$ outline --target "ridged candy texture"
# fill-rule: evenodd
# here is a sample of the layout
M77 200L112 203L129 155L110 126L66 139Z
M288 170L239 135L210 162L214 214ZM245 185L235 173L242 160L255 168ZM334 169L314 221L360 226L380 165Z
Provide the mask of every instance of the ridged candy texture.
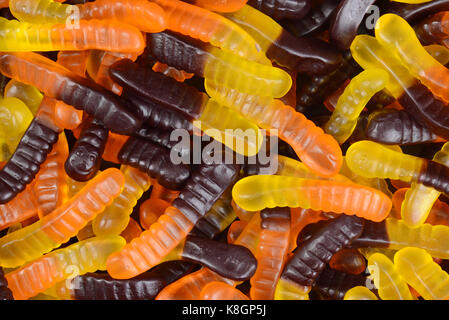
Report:
M392 206L392 203L389 197L383 193L375 189L363 186L347 183L333 181L313 180L282 176L259 175L247 177L240 180L234 185L232 193L234 202L242 208L249 211L257 211L266 208L282 207L286 206L294 208L298 207L315 210L321 210L327 212L344 213L348 215L354 215L378 222L384 220L389 213Z
M104 237L92 238L78 242L68 247L54 251L6 275L6 278L16 300L23 300L34 296L57 284L57 283L75 275L81 275L90 272L94 272L98 270L104 270L107 257L112 253L121 249L126 243L122 237L116 236Z

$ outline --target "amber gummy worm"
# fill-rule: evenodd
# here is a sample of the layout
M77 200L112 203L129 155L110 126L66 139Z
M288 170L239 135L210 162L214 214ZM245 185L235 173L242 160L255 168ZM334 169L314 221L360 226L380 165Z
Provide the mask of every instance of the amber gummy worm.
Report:
M290 144L303 163L312 171L320 176L329 177L336 175L339 171L343 162L342 152L338 143L332 136L325 133L311 121L306 118L302 113L295 111L293 107L284 104L281 100L249 94L245 94L233 89L227 88L212 81L206 80L205 83L206 90L210 96L225 105L233 108L262 128L269 130L275 129L280 138Z

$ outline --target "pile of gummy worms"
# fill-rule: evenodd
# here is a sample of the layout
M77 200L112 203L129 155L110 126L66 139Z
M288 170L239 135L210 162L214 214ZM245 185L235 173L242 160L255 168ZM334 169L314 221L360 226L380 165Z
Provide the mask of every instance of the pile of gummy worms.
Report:
M0 4L0 298L8 300L384 300L449 300L449 73L449 0L184 0L97 0L93 1L3 0ZM269 152L268 163L259 155ZM175 154L184 161L173 161Z

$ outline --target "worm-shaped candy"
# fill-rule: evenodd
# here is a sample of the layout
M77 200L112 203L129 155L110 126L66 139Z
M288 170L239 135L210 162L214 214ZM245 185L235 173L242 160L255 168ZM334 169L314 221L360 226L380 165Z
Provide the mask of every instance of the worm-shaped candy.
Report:
M13 293L15 300L24 300L34 296L76 273L78 275L105 269L106 260L109 255L119 250L125 245L125 241L122 237L116 236L106 237L91 238L74 244L66 248L60 249L45 255L6 275L9 287Z
M59 135L58 141L54 146L52 150L48 155L46 161L41 166L40 170L36 176L33 185L33 189L39 209L39 213L41 217L49 214L64 203L67 199L68 195L68 191L66 175L63 166L64 161L66 160L69 153L67 141L64 132Z
M187 130L190 134L193 130L193 125L191 121L181 114L157 104L147 99L143 99L137 96L130 90L123 89L122 96L129 104L130 109L137 113L142 121L151 127L172 131L178 129L182 129Z
M350 146L346 155L346 160L349 168L356 173L362 176L368 177L387 178L409 182L418 182L428 187L432 187L441 193L449 194L449 168L437 162L405 154L395 151L377 143L365 140L357 142Z
M89 80L78 76L56 63L38 54L29 52L25 53L15 53L4 53L0 55L0 72L10 77L27 84L31 84L44 93L46 96L60 100L78 109L85 111L104 123L104 125L114 132L124 134L134 133L141 124L140 120L123 106L123 101L117 96Z
M255 273L258 262L249 249L242 246L220 242L199 236L188 235L181 243L164 258L164 261L175 260L185 260L200 264L221 276L229 279L242 281L250 279Z
M395 254L394 263L398 271L409 284L426 300L449 300L449 276L437 263L432 260L432 256L423 249L410 247L408 247L400 250Z
M193 125L215 139L241 154L251 156L256 155L259 151L263 141L262 135L256 125L252 123L229 108L220 105L215 101L210 99L206 94L202 93L195 88L147 68L142 68L128 60L122 60L112 65L110 71L111 77L121 85L137 94L152 100L159 105L164 105L179 113L183 114L186 118L196 120Z
M234 185L232 193L234 201L242 208L251 211L255 211L278 206L300 207L305 209L320 210L327 212L344 213L348 215L354 215L375 221L381 221L385 219L389 212L392 206L391 200L383 193L375 189L349 183L330 181L306 179L282 176L276 176L260 175L247 177L240 180Z
M42 24L34 25L27 22L20 22L16 20L10 20L0 17L0 29L2 32L0 51L48 51L71 50L81 50L94 49L124 52L142 52L145 45L143 36L137 28L117 21L101 20L79 21L79 28L69 28L64 24Z
M111 168L106 170L90 181L87 184L83 189L72 198L54 211L40 220L28 226L7 235L0 239L0 265L6 267L17 267L28 261L36 259L67 241L74 236L91 220L109 204L119 194L124 183L124 179L123 175L119 170Z
M185 299L198 299L200 296L201 290L210 283L218 281L227 283L230 285L235 285L235 281L223 277L205 267L200 270L180 279L162 290L160 294L156 298L156 300ZM259 214L254 214L253 218L247 225L233 244L243 246L249 249L254 255L256 248L257 240L259 236L261 228L261 220Z
M134 207L144 192L148 190L151 185L150 177L146 174L137 169L127 166L122 166L120 170L121 170L125 178L125 182L123 190L117 198L102 212L94 218L92 224L93 230L96 236L119 235L127 226Z
M412 183L411 188L406 192L404 200L401 207L401 216L405 223L411 227L415 227L425 222L435 202L442 193L433 188L424 186L424 185L417 183ZM433 161L440 163L445 166L449 166L449 143L446 143L434 156Z
M365 69L373 68L382 68L390 74L390 82L386 88L398 101L405 109L416 117L418 121L426 125L436 134L444 138L449 138L449 123L448 119L449 110L445 104L434 96L424 85L417 83L414 78L395 56L391 54L391 51L381 45L376 38L365 35L359 35L354 40L351 46L351 51L356 61Z
M401 110L385 109L371 114L368 119L368 124L366 128L366 134L368 139L380 143L390 145L408 145L434 142L439 138L427 126L422 124L416 120L410 113L405 110Z
M389 74L381 69L370 69L364 71L352 79L338 100L336 107L329 121L325 124L324 129L325 132L332 135L341 145L351 136L357 124L357 119L365 106L374 94L384 89L389 79Z
M377 21L375 30L376 36L380 43L396 54L407 68L411 74L421 80L423 84L429 88L436 96L447 102L449 101L449 91L445 83L446 80L449 76L449 71L426 51L419 41L412 27L402 18L393 14L385 14Z
M47 115L45 114L47 107L51 108L45 101L41 106L39 113L34 119L24 134L14 153L0 172L0 204L4 204L13 199L16 195L24 190L26 186L32 182L40 168L41 164L45 162L47 155L51 151L52 147L58 139L58 135L61 129L52 126L52 120L46 121L51 114Z
M261 97L250 94L244 94L236 90L231 89L218 85L211 81L206 81L206 91L219 102L233 108L262 128L267 129L277 129L279 137L291 145L300 159L308 166L308 168L319 176L328 177L334 176L340 169L342 162L341 150L338 144L331 136L326 134L312 122L307 119L303 114L295 111L292 107L284 105L280 100L276 100L266 97Z
M319 274L323 270L334 254L349 244L362 233L364 224L362 219L352 216L347 216L343 215L333 220L309 239L300 245L285 266L276 288L275 299L291 298L297 295L299 297L307 295Z
M262 229L259 239L256 256L257 262L257 269L250 281L251 286L250 293L251 299L256 300L268 300L273 299L276 286L282 271L283 267L286 262L289 244L290 230L290 208L263 209L260 213L262 219L261 223Z
M158 265L150 271L134 278L125 280L115 279L106 274L87 273L87 274L75 277L72 281L73 289L67 290L65 281L59 284L57 290L58 296L65 295L76 300L152 300L167 285L181 277L193 267L192 263L185 261L172 261Z
M178 280L167 286L157 295L155 300L195 300L199 299L201 292L204 287L210 283L215 282L224 282L230 285L234 284L232 280L227 279L221 276L207 268L203 268L186 276L185 276Z
M288 92L292 84L291 77L284 71L278 68L243 59L237 55L220 49L201 41L178 34L166 31L161 33L147 34L147 47L151 54L159 61L190 73L194 73L199 76L218 82L223 85L240 91L249 93L275 97L282 97Z
M268 16L250 6L246 5L239 11L227 14L225 16L244 28L258 43L269 59L277 63L277 65L282 66L294 71L312 74L327 74L336 69L341 62L341 54L326 42L317 39L297 38L293 36L275 21Z
M210 210L213 205L235 179L240 169L238 165L215 164L217 165L201 165L191 176L178 197L171 206L166 209L164 214L160 216L157 222L153 223L151 227L124 247L121 251L113 255L108 259L107 266L108 273L114 278L125 279L142 273L158 263L186 237L198 220Z
M190 175L190 170L186 165L182 164L177 165L172 162L170 156L170 151L167 149L151 142L131 137L125 144L121 150L118 156L120 163L134 167L146 173L151 177L155 179L163 186L169 189L176 190L182 189Z
M33 185L29 185L24 191L18 194L15 198L8 202L4 204L0 204L0 229L2 230L14 224L27 220L27 219L37 215L39 211L38 203L37 203L35 194L33 189Z
M65 23L71 19L80 19L84 20L99 19L105 19L116 20L136 27L140 30L146 32L159 32L165 30L165 14L161 7L154 3L144 0L120 0L116 1L106 0L85 3L81 5L73 5L63 4L50 0L10 0L10 9L12 13L18 20L33 23ZM75 25L76 21L71 23Z
M232 52L243 58L265 64L269 64L268 60L258 46L256 42L250 35L237 25L231 21L215 13L199 7L177 0L154 0L154 2L161 6L164 10L166 15L166 28L173 31L202 41L207 42L228 52ZM189 71L181 68L177 68L181 70ZM175 67L173 64L166 63Z
M404 279L398 269L388 257L380 253L374 253L369 257L367 266L374 284L378 290L379 297L383 300L413 300L412 295Z
M388 217L384 222L376 223L369 221L365 221L365 229L361 236L351 244L355 247L377 247L386 248L394 250L398 250L407 247L415 247L424 249L435 258L447 259L449 255L449 246L447 245L449 237L449 227L442 225L432 225L427 223L413 228L408 227L402 220Z

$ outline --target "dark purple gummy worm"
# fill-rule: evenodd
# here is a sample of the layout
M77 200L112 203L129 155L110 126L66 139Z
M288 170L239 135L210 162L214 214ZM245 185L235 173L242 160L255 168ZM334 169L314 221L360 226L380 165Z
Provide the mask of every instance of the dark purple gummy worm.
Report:
M386 109L374 113L370 115L366 131L366 137L370 140L385 144L406 145L424 143L429 143L435 141L438 137L430 129L419 122L405 110Z
M281 278L288 280L302 286L312 286L321 272L325 267L335 253L347 246L362 233L364 224L363 219L353 216L342 215L331 221L324 227L314 234L297 248L293 256L287 263L282 274Z
M92 179L98 171L101 165L102 157L108 137L108 129L99 121L95 119L88 122L83 128L79 137L71 151L65 163L65 172L73 179L79 181L86 181Z
M230 244L224 242L220 242L202 237L189 235L185 241L182 254L182 258L192 262L198 263L208 268L222 276L231 279L241 281L247 280L253 276L257 267L257 261L249 249L243 246Z
M6 203L13 199L17 194L24 190L26 186L32 182L39 170L41 166L46 159L48 154L52 149L53 145L57 142L59 133L47 127L43 124L39 122L38 118L35 118L27 129L17 147L14 153L0 172L0 204Z
M185 164L176 164L172 163L169 150L159 145L152 142L132 137L131 136L120 151L118 157L120 163L132 166L146 173L152 178L156 179L158 183L167 188L173 190L179 190L183 188L190 175L190 170Z

